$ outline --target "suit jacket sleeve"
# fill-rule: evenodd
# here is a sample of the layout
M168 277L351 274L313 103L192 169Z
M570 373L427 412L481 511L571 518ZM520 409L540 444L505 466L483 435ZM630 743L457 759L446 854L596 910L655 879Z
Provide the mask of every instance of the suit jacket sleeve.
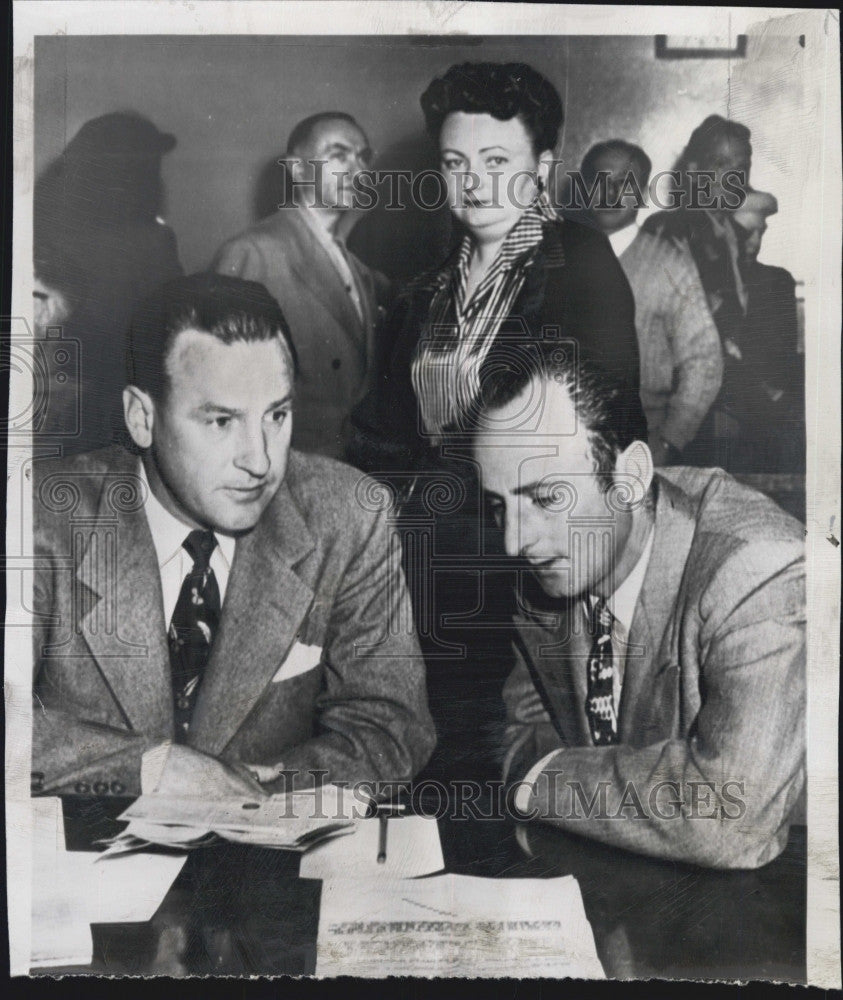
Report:
M265 284L268 276L268 271L266 259L260 248L253 240L243 237L230 240L222 246L212 262L211 269L215 272Z
M435 744L434 730L427 704L424 664L415 634L411 609L400 563L400 551L397 541L390 542L385 516L374 517L356 555L350 560L329 618L325 651L326 683L316 702L320 733L286 753L282 763L298 786L312 783L311 770L328 772L328 781L408 781L427 762ZM282 778L276 790L287 786L287 778Z
M529 801L534 816L558 826L612 845L652 855L719 868L759 867L774 859L786 845L790 814L804 786L805 644L804 581L802 545L788 544L786 559L772 557L770 542L747 544L721 568L702 595L698 606L702 622L699 635L701 707L685 738L667 738L645 747L622 745L606 748L580 747L560 750L546 766ZM565 772L561 782L547 773L553 771ZM588 805L595 795L596 808Z
M46 679L45 664L53 646L61 653L61 644L67 639L53 626L53 622L67 627L68 607L61 605L58 599L59 588L64 593L70 588L57 586L55 565L49 554L39 548L36 534L36 551L40 555L34 583L34 600L37 622L33 630L32 789L34 793L57 795L81 793L140 795L140 768L142 754L160 741L133 730L88 717L74 706L72 696L74 685L72 660L68 664L69 670L64 690L55 690Z
M679 450L684 448L696 435L702 421L715 399L720 389L723 371L722 351L718 332L710 313L695 267L689 255L678 255L670 271L665 277L671 288L669 299L671 306L669 333L674 361L674 390L669 400L665 421L661 429L661 436Z

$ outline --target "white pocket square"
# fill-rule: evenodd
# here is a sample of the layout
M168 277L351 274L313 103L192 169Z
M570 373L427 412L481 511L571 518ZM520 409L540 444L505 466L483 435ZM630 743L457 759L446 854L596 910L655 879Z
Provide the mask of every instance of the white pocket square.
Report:
M322 647L317 645L307 645L296 641L288 655L272 679L272 684L284 681L315 668L320 664L322 656Z

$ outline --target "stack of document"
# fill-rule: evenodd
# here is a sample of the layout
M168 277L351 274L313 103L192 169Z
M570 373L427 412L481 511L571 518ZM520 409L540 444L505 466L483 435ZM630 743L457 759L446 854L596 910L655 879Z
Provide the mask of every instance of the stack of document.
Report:
M145 922L152 918L185 863L185 856L139 855L119 859L108 865L97 865L99 855L95 853L66 851L61 802L59 798L37 798L32 800L33 831L31 961L32 968L89 964L92 959L92 939L90 927L91 923Z
M129 824L124 831L105 843L106 847L101 857L109 858L155 845L180 850L209 845L219 839L275 849L302 852L329 839L355 832L355 822L351 819L339 818L328 785L316 800L312 792L257 798L223 798L210 800L157 794L143 795L117 818Z
M586 917L579 886L573 876L545 879L489 879L444 874L426 879L405 879L392 882L339 879L323 882L317 948L316 976L352 975L378 978L390 976L449 977L547 977L606 978L597 954L592 929Z

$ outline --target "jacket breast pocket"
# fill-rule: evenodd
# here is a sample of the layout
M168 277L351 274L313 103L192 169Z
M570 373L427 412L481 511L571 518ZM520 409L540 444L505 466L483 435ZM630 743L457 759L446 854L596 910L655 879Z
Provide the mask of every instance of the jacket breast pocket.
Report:
M272 679L273 684L282 682L316 669L321 664L323 649L322 645L310 645L296 641L285 659Z

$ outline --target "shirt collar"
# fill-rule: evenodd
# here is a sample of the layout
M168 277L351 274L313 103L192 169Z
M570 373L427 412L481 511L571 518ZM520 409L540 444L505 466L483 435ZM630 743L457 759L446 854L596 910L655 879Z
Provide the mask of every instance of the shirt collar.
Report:
M651 526L649 534L641 554L634 567L606 602L614 617L624 628L628 634L631 628L635 610L643 584L653 546L654 536L654 526Z
M145 512L150 529L159 569L163 567L179 554L191 528L183 523L162 505L153 492L149 484L143 461L139 461L139 474L146 493ZM236 540L232 537L215 532L219 550L229 570L233 561Z
M607 236L615 254L619 259L623 252L630 246L637 236L640 230L640 225L636 222L633 223Z

